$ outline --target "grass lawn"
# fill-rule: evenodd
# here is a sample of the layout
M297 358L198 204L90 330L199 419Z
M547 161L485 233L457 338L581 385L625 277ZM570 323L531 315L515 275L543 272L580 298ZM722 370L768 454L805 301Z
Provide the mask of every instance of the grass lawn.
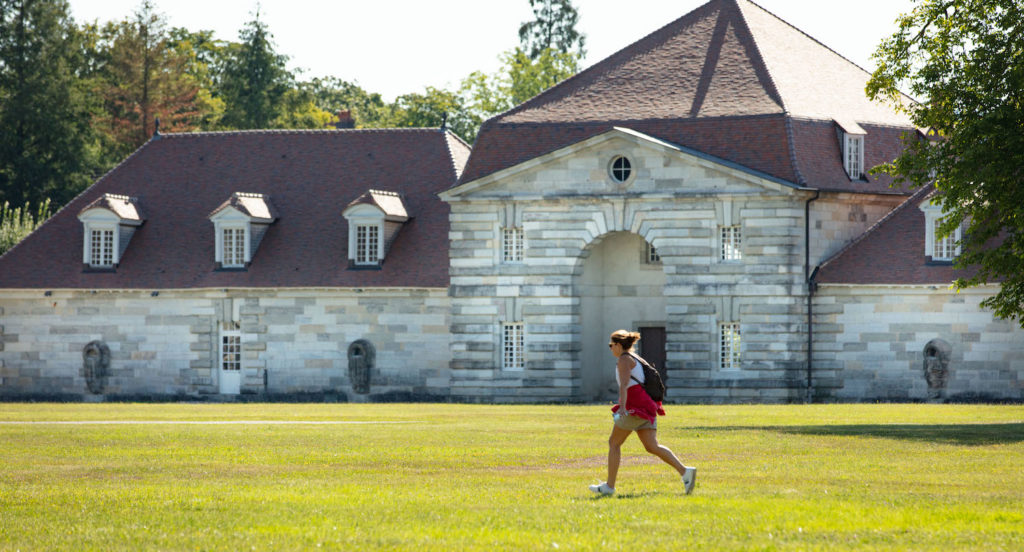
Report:
M603 479L610 414L606 406L538 406L295 404L0 404L0 550L724 550L1024 550L1024 406L896 405L668 406L658 439L699 470L696 492L686 497L675 471L645 453L635 436L624 445L617 496L594 498L586 487ZM305 423L65 423L88 421L262 421Z

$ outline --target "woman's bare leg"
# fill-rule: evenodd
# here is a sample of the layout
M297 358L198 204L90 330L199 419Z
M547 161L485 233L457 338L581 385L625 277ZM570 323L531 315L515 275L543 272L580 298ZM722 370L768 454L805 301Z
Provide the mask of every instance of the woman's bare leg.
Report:
M614 489L621 457L621 446L632 432L613 425L612 433L609 438L609 447L607 473L607 485Z
M650 453L658 457L678 471L681 476L685 473L685 468L671 450L666 447L659 444L656 435L656 429L641 429L637 431L638 437L644 445L646 450Z

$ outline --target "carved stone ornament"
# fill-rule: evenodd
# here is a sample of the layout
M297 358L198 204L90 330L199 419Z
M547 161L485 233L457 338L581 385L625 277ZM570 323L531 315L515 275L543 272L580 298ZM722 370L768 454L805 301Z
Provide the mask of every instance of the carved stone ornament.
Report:
M85 378L88 391L94 394L101 394L105 388L107 377L109 372L110 356L110 351L108 346L102 341L97 340L89 343L83 348L83 373Z
M375 361L375 348L369 341L361 339L353 342L348 348L349 376L352 386L354 392L360 394L368 394L370 389L370 377Z
M923 366L925 378L928 384L928 399L936 399L941 397L945 389L949 374L949 365L953 348L945 341L941 339L933 339L926 344L923 351L924 357Z

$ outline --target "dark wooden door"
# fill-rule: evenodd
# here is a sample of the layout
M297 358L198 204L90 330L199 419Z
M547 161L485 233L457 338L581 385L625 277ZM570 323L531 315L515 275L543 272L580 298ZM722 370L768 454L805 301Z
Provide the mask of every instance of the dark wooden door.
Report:
M640 355L651 364L655 366L665 382L666 379L666 372L665 368L666 360L666 331L664 327L639 327L639 333L641 334L640 345Z

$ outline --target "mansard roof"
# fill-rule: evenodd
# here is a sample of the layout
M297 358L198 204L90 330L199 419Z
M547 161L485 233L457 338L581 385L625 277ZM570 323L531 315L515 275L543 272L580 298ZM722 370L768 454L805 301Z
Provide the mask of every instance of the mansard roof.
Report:
M484 123L461 182L468 182L618 126L626 127L761 171L802 186L833 190L869 192L888 191L889 178L850 182L843 169L838 134L846 127L868 132L866 165L891 160L899 151L899 135L915 131L909 118L889 107L866 99L863 91L870 74L807 35L748 0L713 0L534 98Z
M816 281L823 284L892 285L935 285L948 286L957 278L970 278L978 269L955 269L950 262L933 262L926 255L926 218L919 206L935 192L933 186L926 186L915 193L856 239L820 265Z
M455 184L469 149L464 142L439 129L375 129L371 130L259 131L164 134L150 141L98 181L0 259L0 287L36 289L154 289L269 287L444 287L448 285L448 207L435 195ZM409 220L389 251L387 263L375 271L348 270L348 226L341 212L346 204L370 188L400 192L415 217ZM208 216L239 190L272 197L275 215L281 215L261 243L259 251L245 271L215 271L214 232ZM86 273L81 270L83 227L75 215L110 192L138 198L146 210L146 223L137 229L115 272ZM243 198L238 206L251 211Z

